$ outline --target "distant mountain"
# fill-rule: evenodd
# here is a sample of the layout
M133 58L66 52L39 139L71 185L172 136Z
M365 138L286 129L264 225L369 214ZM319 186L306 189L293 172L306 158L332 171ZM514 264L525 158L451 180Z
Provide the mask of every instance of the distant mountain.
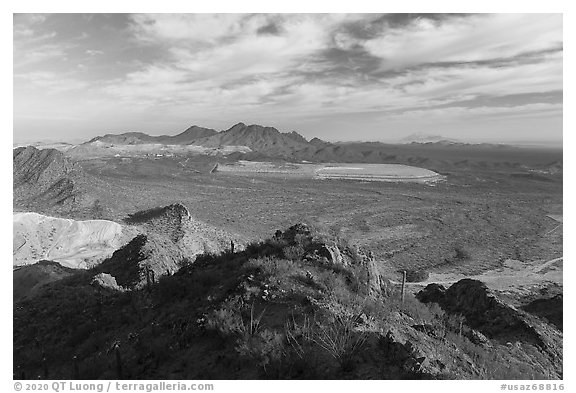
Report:
M196 126L195 125L190 127L180 134L173 136L169 136L165 135L154 138L158 143L179 145L180 144L189 144L199 139L211 136L217 134L217 131L212 129Z
M308 147L309 143L300 135L295 132L289 133L281 133L276 128L257 125L246 125L243 123L239 123L226 130L209 137L196 140L194 144L206 147L235 146L246 146L255 151L277 156L289 156L296 151L302 150Z
M321 148L324 147L331 145L329 142L326 142L316 137L312 138L309 143L313 145Z
M452 139L439 135L434 135L423 133L415 133L400 139L399 143L440 143L445 144L454 143L458 143L459 141Z
M140 133L130 133L98 137L66 152L75 158L118 153L115 149L121 150L123 155L140 154L152 154L156 152L169 152L175 155L186 154L207 154L203 149L213 155L226 155L230 160L240 159L260 161L278 160L318 162L378 163L401 164L418 166L433 170L447 170L457 167L462 168L477 167L481 169L493 168L514 168L526 165L531 168L539 169L545 164L557 159L558 152L554 151L546 152L538 150L537 156L530 151L509 145L482 143L477 144L465 143L442 136L417 133L404 138L402 143L360 142L341 142L333 143L314 138L308 140L296 132L281 132L273 127L238 123L230 128L219 132L210 129L194 126L178 135L153 137ZM160 150L153 146L148 145L147 150L134 145L156 143L165 144ZM90 145L97 141L114 144L114 148ZM122 151L122 146L129 144L133 144ZM167 147L168 143L179 147ZM82 147L82 151L75 150Z
M152 136L139 132L133 132L116 135L108 134L94 138L84 144L85 145L100 143L119 145L157 144L170 145L192 145L210 148L220 148L226 146L246 146L253 152L275 157L291 158L295 152L314 150L319 146L315 143L310 143L301 135L294 131L287 133L282 133L275 128L258 125L246 125L240 122L227 130L219 132L212 129L194 126L175 136L164 135L160 136ZM307 157L309 153L303 155Z
M110 144L134 145L141 144L163 144L184 145L189 144L199 139L211 136L218 133L215 130L194 125L190 127L183 132L173 136L165 135L157 136L153 136L140 132L131 132L120 134L108 134L96 137L87 142L88 143L100 142Z
M88 143L100 142L105 143L112 144L135 145L135 144L156 143L156 138L157 138L141 132L127 132L129 133L117 134L107 134L103 136L99 136L94 138L87 142Z

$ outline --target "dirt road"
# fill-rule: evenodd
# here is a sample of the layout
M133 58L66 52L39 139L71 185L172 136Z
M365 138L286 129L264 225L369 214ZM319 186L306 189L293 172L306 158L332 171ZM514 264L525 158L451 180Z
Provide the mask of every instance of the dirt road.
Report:
M509 259L504 262L502 266L496 269L487 271L477 275L467 276L462 274L444 273L430 273L429 279L423 282L415 283L407 283L407 289L410 291L417 291L429 284L434 283L440 284L448 286L462 279L467 278L476 279L485 283L489 288L503 292L512 292L520 294L527 293L535 287L539 287L550 283L563 284L563 273L562 264L563 256L546 261L539 261L525 262ZM396 285L401 283L393 281Z

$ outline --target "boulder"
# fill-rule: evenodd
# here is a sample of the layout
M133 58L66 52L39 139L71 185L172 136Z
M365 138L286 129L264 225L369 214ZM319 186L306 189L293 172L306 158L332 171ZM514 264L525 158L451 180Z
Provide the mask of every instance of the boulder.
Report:
M320 257L325 257L329 263L337 265L345 265L344 260L342 254L339 249L336 245L328 245L324 244L316 251Z
M116 280L112 275L105 273L99 273L93 277L92 282L90 282L94 285L97 285L104 288L107 288L122 292L126 290L117 284Z
M432 303L430 302L441 304L444 302L444 298L446 289L443 285L434 283L427 285L424 289L420 291L416 294L416 298L420 301L424 303Z

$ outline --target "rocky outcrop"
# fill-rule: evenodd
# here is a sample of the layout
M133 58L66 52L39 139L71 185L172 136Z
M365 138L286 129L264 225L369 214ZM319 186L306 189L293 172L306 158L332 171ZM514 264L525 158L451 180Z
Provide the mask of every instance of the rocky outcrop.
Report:
M134 289L141 288L145 286L148 280L147 272L152 271L156 279L165 274L178 270L180 262L186 257L176 244L165 238L160 237L156 235L150 235L140 234L133 239L127 244L116 251L97 268L98 271L109 274L115 278L117 284L125 288Z
M218 229L200 221L195 220L184 205L177 203L171 205L140 211L128 216L124 221L140 233L101 264L101 271L113 275L120 285L127 288L140 288L149 283L152 277L157 280L164 275L173 273L179 269L183 261L193 261L198 255L206 253L218 253L229 249L232 241L237 251L244 248L245 241L237 236Z
M551 323L562 331L563 329L563 294L558 294L551 298L545 299L537 299L522 307L522 309Z
M416 294L416 298L420 301L424 303L436 303L440 304L444 302L444 300L446 289L443 285L434 283L427 285L424 289L420 291Z
M299 223L284 231L276 231L275 238L286 242L290 245L294 245L298 244L304 248L305 254L304 258L313 261L333 266L350 267L355 264L365 270L366 282L363 283L366 290L366 295L372 298L377 298L385 294L389 294L393 289L389 281L383 279L378 269L377 262L371 252L365 254L356 247L354 252L348 247L341 250L333 241L319 240L314 237L310 229L306 224Z
M115 277L111 276L110 274L104 273L100 273L95 275L91 283L98 286L122 292L126 290L119 286L116 281Z
M274 236L277 240L278 239L282 240L290 244L294 243L308 243L312 241L312 237L310 229L307 224L303 223L298 223L288 228L286 231L277 230Z
M420 373L437 374L441 373L445 367L444 363L432 359L415 346L413 342L405 339L399 331L393 329L380 337L379 343L386 354L386 358L388 362L398 365L404 373L416 374Z
M438 303L443 310L450 314L459 314L464 316L468 325L490 338L495 339L503 343L512 342L522 342L533 345L554 355L561 353L562 340L561 333L549 327L527 314L503 302L481 281L470 279L462 279L444 291L442 286L432 283L416 295L418 299L426 303L431 302Z
M319 247L317 251L319 256L325 258L330 264L343 265L348 264L344 260L343 256L339 249L337 245L332 245L324 244Z
M158 233L166 236L175 242L181 241L185 234L185 224L191 220L190 214L187 208L181 204L177 203L171 205L140 211L130 215L125 220L126 223L144 226L147 233Z

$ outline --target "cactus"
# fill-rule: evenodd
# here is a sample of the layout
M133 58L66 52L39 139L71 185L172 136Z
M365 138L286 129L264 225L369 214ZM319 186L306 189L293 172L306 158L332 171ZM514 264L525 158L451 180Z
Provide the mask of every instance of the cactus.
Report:
M405 271L403 271L402 285L401 288L401 301L403 304L405 297L405 290L406 278L407 272Z
M122 362L119 345L116 345L115 348L116 369L118 379L123 379L122 376Z
M75 355L73 358L73 379L77 380L80 379L79 376L79 369L77 356Z
M44 379L48 379L49 374L48 369L48 364L47 359L45 355L44 354L42 359L43 373L43 377Z

